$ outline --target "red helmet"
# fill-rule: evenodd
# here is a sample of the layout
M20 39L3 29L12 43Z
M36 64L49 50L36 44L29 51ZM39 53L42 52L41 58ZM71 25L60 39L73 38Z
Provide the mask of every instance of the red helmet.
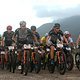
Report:
M8 25L7 28L7 30L12 30L12 26L10 25Z

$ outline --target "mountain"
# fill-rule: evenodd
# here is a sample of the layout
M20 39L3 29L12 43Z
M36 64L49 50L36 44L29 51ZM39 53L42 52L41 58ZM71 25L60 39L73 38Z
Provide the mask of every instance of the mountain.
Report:
M51 23L46 23L40 26L37 30L40 34L42 37L45 33L49 32L54 24L55 23L60 23L61 25L61 29L63 32L67 30L71 33L72 37L74 40L74 42L77 38L80 32L80 15L76 15L78 16L72 16L67 18L61 19L54 21Z

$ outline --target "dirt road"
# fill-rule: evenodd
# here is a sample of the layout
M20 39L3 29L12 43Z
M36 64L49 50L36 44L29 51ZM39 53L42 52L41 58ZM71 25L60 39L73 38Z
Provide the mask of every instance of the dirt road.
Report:
M57 70L52 74L49 73L48 70L44 70L46 71L42 70L39 74L35 74L35 72L30 73L26 76L22 76L24 75L20 74L20 71L16 71L15 73L12 73L8 71L4 70L0 70L0 80L80 80L80 71L78 71L78 70L75 66L73 70L69 72L70 71L66 71L65 75L60 75L57 71Z

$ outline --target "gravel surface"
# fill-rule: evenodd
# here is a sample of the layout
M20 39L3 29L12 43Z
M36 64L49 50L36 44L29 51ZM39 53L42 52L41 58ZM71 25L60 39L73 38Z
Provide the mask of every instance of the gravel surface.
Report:
M48 70L41 70L39 74L37 74L33 71L32 73L28 73L28 74L29 75L25 76L19 73L21 72L18 70L14 73L12 73L8 71L4 70L0 70L0 80L80 80L80 72L75 66L72 71L66 71L65 75L60 75L57 71L56 69L55 72L52 74L50 74Z

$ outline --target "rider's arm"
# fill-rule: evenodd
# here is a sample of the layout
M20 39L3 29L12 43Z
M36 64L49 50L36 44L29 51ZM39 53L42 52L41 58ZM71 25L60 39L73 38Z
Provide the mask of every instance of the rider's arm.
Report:
M70 36L69 39L69 45L74 49L75 49L75 45L73 40Z
M74 45L74 43L72 38L70 36L69 38L69 42L73 47Z
M76 40L76 44L78 47L80 40L80 36L79 34L77 41Z
M50 41L51 37L49 34L46 38L46 45L51 45L53 43Z
M68 46L68 41L64 35L63 34L63 39L66 43Z
M63 37L64 42L68 45L68 40L67 39L61 30L60 29L60 33Z

